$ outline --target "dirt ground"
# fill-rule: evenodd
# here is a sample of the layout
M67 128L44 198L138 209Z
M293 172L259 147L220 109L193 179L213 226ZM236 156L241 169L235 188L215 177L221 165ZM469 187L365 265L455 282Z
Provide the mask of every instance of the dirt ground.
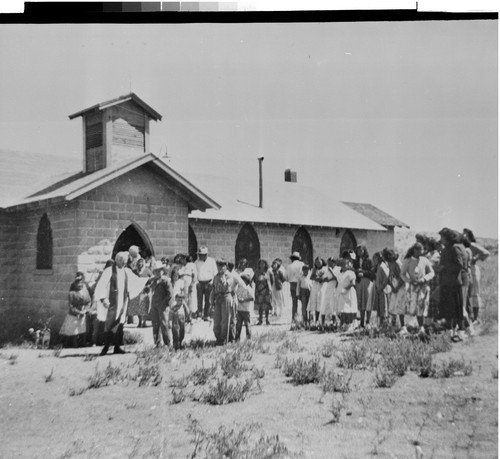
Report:
M276 366L276 346L266 353L254 351L251 364L266 371L255 390L242 402L216 406L187 398L180 403L173 404L171 381L189 374L193 369L210 366L220 348L198 355L192 351L182 351L161 362L162 382L156 386L139 386L136 380L88 390L88 378L108 365L133 368L137 351L151 345L151 328L128 330L143 335L142 344L126 346L127 354L96 357L101 348L63 349L58 356L54 350L0 348L0 458L72 457L91 458L155 457L170 458L190 458L194 450L193 435L187 432L188 415L197 420L206 432L215 432L221 425L242 428L253 422L259 423L266 435L278 435L288 450L288 457L325 458L355 458L375 455L394 458L416 457L417 445L423 452L423 457L476 457L492 458L498 455L498 336L496 326L487 333L454 345L450 352L435 355L436 361L462 357L473 364L472 375L447 378L421 378L414 372L408 372L390 388L377 388L373 381L373 370L338 370L352 376L350 393L344 394L338 423L332 422L331 404L334 398L339 399L339 393L323 394L319 384L293 385ZM273 319L272 326L253 326L254 336L271 331L286 330L304 349L290 356L313 357L324 343L331 342L338 344L347 337L338 334L307 331L289 331L288 316L280 320ZM188 338L211 338L210 323L197 322ZM328 369L336 367L335 358L320 357ZM84 392L72 396L79 388Z

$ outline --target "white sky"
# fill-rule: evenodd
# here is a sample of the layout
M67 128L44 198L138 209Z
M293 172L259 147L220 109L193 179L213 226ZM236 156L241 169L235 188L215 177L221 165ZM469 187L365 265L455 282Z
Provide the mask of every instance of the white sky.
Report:
M270 180L282 180L285 167L297 171L299 182L327 190L339 200L369 202L409 224L414 230L437 231L446 225L458 229L468 227L481 237L498 237L498 21L435 21L431 22L392 22L255 24L67 25L1 25L0 30L0 148L60 155L69 158L82 157L81 119L69 121L68 115L102 101L128 93L130 89L164 116L162 121L151 126L151 150L157 154L168 150L172 166L182 171L221 173L255 178L257 199L257 156L264 156L264 176Z

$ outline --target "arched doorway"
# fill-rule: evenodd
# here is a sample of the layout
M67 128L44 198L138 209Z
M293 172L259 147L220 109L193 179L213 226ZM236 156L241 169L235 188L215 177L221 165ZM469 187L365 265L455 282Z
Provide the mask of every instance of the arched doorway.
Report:
M133 245L139 247L140 254L144 259L150 256L154 256L154 250L149 238L139 225L133 223L124 230L122 232L115 243L112 254L113 260L117 252L124 251L128 251L129 247Z
M255 270L257 267L258 260L260 259L260 243L256 232L251 224L245 223L239 232L236 240L235 249L235 263L237 264L242 258L246 258L248 261L248 265Z
M302 261L312 267L313 263L313 248L311 238L308 232L304 227L300 227L295 234L292 245L292 252L298 251L300 253Z
M196 236L194 231L190 224L188 227L188 253L193 259L193 261L197 259L198 244Z
M342 256L343 252L347 250L355 250L357 243L355 238L353 234L350 230L346 229L343 235L340 246L340 251L339 256Z

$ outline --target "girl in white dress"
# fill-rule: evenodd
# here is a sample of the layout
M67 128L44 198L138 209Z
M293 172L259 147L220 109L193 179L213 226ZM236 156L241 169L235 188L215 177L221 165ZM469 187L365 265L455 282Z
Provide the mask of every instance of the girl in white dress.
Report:
M356 288L355 290L356 280L356 275L353 269L353 264L351 260L347 259L342 259L340 266L341 270L339 282L339 309L342 315L342 322L350 325L350 329L355 326L355 320L358 310Z

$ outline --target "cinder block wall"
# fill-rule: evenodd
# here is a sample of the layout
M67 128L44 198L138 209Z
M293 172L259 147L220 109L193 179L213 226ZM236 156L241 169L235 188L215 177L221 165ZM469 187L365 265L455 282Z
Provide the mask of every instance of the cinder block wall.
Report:
M57 331L67 311L68 290L77 270L86 271L88 278L102 268L121 232L132 223L138 225L150 239L156 257L188 251L188 206L179 189L165 184L162 178L145 166L116 179L71 201L56 205L43 205L37 204L13 214L0 215L1 246L3 254L0 293L0 307L7 308L14 306L21 316L26 311L38 311L46 315L53 315L52 328ZM50 220L53 239L53 270L36 270L36 250L38 225L45 212Z

